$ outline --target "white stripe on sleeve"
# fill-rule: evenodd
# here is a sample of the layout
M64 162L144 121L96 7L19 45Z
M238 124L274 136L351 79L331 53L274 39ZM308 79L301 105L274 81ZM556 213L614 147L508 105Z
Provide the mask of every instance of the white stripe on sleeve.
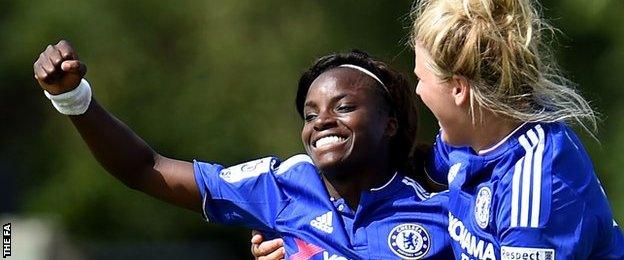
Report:
M538 227L539 223L539 219L541 206L541 191L542 169L542 164L543 154L545 142L544 138L545 136L544 131L539 124L536 128L539 138L538 144L535 153L533 173L533 189L531 210L532 210L531 220L530 227Z
M520 143L526 151L523 167L522 174L522 182L520 216L520 226L524 227L528 226L529 210L530 212L529 198L531 187L531 175L533 156L533 147L530 145L525 136L521 136L519 139Z
M524 157L516 162L513 177L512 184L512 188L511 211L511 216L510 218L511 222L510 226L515 228L518 224L518 210L519 202L518 204L519 199L520 179L522 171L522 166Z

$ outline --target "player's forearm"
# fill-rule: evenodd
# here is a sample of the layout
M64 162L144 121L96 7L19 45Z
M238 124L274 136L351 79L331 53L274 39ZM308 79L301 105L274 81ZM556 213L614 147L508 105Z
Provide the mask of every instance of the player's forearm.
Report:
M110 173L120 180L129 187L135 189L141 189L141 180L144 179L144 174L148 174L154 166L157 155L149 146L145 141L144 141L122 122L109 113L93 98L88 109L84 114L75 116L70 116L72 122L95 157L102 166Z
M128 186L168 202L197 211L201 211L200 194L193 173L193 163L168 158L158 155L138 136L128 127L105 110L92 98L91 85L84 79L87 69L86 65L82 62L69 42L62 40L56 44L47 46L33 65L34 76L53 106L62 114L70 116L71 120L95 157L106 170Z

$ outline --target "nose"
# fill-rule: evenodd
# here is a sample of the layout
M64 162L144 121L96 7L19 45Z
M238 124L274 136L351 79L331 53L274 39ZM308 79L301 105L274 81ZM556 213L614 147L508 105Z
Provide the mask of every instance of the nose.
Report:
M315 131L320 131L328 129L336 126L337 122L335 116L328 112L322 112L317 115L317 117L314 121L314 123L313 127Z

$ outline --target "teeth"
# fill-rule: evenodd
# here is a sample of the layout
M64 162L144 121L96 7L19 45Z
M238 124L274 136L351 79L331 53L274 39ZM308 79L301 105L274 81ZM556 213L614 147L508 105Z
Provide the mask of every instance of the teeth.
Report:
M315 146L318 148L335 143L341 142L345 139L337 136L326 136L328 137L324 137L316 141L316 142Z

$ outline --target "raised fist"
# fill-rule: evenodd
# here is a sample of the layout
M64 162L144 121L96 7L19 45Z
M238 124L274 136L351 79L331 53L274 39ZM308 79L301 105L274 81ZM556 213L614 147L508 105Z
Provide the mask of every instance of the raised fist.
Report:
M52 95L56 95L70 91L78 86L82 78L86 73L86 65L81 62L70 43L64 40L60 40L56 45L48 45L46 49L41 53L33 65L34 75L41 87Z

